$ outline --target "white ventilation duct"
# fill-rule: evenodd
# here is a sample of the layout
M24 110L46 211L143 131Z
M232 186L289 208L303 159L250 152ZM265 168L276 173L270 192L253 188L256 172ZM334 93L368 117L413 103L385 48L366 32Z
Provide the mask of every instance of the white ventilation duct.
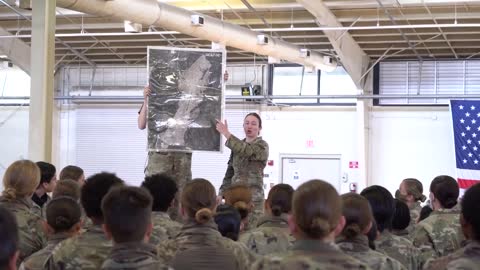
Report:
M153 0L57 0L57 6L93 15L107 17L113 17L149 26L156 26L183 33L192 36L237 48L246 51L281 59L326 71L333 71L337 64L331 57L312 51L308 57L302 57L301 48L292 44L270 36L267 44L259 44L257 41L258 32L208 16L200 14ZM192 15L199 15L204 18L202 26L192 24Z

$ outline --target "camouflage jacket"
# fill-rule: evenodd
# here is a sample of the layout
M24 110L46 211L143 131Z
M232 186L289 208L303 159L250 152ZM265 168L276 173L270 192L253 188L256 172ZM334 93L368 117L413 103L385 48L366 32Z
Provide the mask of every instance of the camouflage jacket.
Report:
M104 261L106 259L112 248L112 242L107 239L100 225L93 225L87 229L84 233L65 240L58 244L55 248L52 255L52 260L55 268L59 270L68 269L79 269L88 270L99 269Z
M416 270L421 268L421 262L418 256L419 250L413 246L412 242L405 238L394 235L390 232L386 230L384 230L379 237L375 242L377 250L398 261L404 265L408 269Z
M56 246L62 241L68 238L69 235L65 233L58 233L50 236L46 247L39 251L38 251L27 258L20 266L19 270L38 270L49 269L49 261L51 257L53 251Z
M258 220L257 227L240 235L239 241L246 245L251 251L259 255L265 255L273 253L285 252L293 244L294 240L293 236L289 233L288 223L286 214L283 214L279 217L269 216L265 216Z
M415 228L415 227L417 220L419 217L422 207L420 203L420 202L417 201L409 208L410 212L410 221L409 225L406 229L410 235L411 234L412 234Z
M152 217L153 229L150 240L149 242L154 245L157 245L164 241L169 239L173 239L179 232L182 226L179 222L172 220L169 215L165 212L152 212Z
M19 232L19 247L20 255L17 261L17 265L26 258L35 252L41 250L47 243L47 238L42 225L42 219L32 211L33 203L29 198L10 200L0 196L0 205L11 211L16 218Z
M139 242L133 242L131 243L127 243L115 244L106 260L104 262L101 269L108 270L138 270L166 270L170 268L162 264L159 261L157 256L156 247L150 244Z
M405 230L392 230L391 233L397 236L406 238L407 239L410 241L410 235L408 231L406 230L408 229L403 229Z
M420 249L423 262L431 258L440 257L450 254L461 248L461 243L465 240L461 228L459 218L460 208L458 203L453 209L442 209L432 212L429 217L418 224L417 225L413 235L413 244Z
M231 149L231 155L228 164L227 170L220 189L220 194L233 183L240 182L248 183L253 192L253 201L263 201L264 197L263 178L264 174L263 171L266 165L269 154L269 147L266 141L264 141L261 137L257 137L253 142L248 143L244 140L239 139L233 135L226 141L226 146Z
M434 259L428 260L424 267L425 270L433 270L456 269L463 269L467 270L474 269L480 269L480 243L477 241L466 241L466 246L449 255Z
M370 249L367 236L361 235L353 239L348 239L348 240L343 237L337 238L337 244L343 252L344 252L348 255L353 257L369 266L373 270L408 270L400 262L382 253Z
M209 266L205 269L250 269L251 264L256 260L256 256L252 253L242 244L223 237L218 231L217 226L212 220L202 225L195 222L189 219L182 228L180 232L175 239L167 240L157 246L158 256L160 261L171 266L175 269L204 269L200 266Z
M290 250L286 252L267 256L259 260L253 265L252 269L259 270L278 270L282 269L289 270L302 270L325 269L370 269L368 266L354 258L344 253L333 243L326 243L319 240L297 240Z

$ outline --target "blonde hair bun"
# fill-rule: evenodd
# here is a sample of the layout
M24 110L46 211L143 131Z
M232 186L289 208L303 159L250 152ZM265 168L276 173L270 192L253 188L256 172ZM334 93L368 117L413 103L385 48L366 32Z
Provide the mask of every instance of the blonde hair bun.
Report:
M198 223L203 224L211 220L213 213L209 208L202 208L195 213L195 219Z

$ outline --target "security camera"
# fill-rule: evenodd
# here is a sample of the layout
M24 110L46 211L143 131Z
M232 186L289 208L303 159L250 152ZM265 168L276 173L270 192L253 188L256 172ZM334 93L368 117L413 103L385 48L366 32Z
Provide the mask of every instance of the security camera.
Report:
M267 35L261 34L259 35L257 35L257 44L260 45L267 45L269 42L269 37Z
M328 56L324 56L323 59L324 64L330 65L334 64L335 61L332 57Z
M205 20L203 16L197 15L191 15L191 24L194 26L203 26L205 22Z
M302 48L301 50L300 48L300 57L302 58L306 58L310 57L311 53L312 52L308 49L306 49Z

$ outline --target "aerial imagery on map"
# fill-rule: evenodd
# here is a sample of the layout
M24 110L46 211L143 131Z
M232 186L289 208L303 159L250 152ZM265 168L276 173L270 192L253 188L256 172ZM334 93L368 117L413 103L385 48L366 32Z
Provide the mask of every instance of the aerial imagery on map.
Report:
M221 138L215 127L215 119L222 119L223 105L223 75L224 51L175 48L169 47L148 47L148 61L149 83L152 92L148 102L148 151L220 151L221 143Z

